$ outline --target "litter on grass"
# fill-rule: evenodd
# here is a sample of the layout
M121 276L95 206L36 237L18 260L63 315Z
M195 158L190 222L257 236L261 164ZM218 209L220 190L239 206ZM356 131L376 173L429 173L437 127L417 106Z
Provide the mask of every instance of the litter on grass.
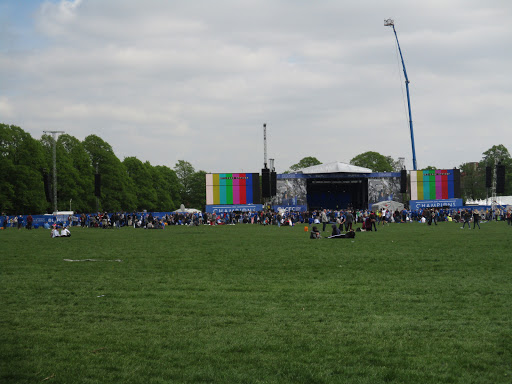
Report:
M71 262L82 262L86 261L97 262L103 261L114 262L122 262L122 260L120 259L107 260L95 259L79 259L75 260L71 259L63 259L64 261Z

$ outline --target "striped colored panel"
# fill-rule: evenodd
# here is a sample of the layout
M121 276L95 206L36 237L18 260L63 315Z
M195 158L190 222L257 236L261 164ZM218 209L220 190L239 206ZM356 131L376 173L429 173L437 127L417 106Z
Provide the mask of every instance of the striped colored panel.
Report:
M220 204L220 190L219 186L220 182L220 175L218 174L213 174L213 204Z
M211 174L206 174L206 204L210 205L214 204L213 189L213 175Z
M421 171L414 171L417 175L417 191L418 189L417 196L417 200L424 200L424 191L423 176L423 172Z
M239 180L239 204L247 204L246 189L246 185L247 181L246 177L250 177L250 174L246 174L242 173L243 174L239 174L241 178Z
M442 170L441 181L442 185L441 192L441 199L448 199L448 171L446 170Z
M442 199L442 191L443 187L442 182L442 175L438 172L436 170L436 175L434 176L435 180L436 199Z
M232 176L233 176L232 185L232 198L233 204L240 204L240 180L239 178L241 174L237 173L233 173Z
M232 180L233 174L229 173L227 174L225 174L226 182L226 202L223 204L233 204L233 178Z
M429 200L430 198L430 181L429 170L424 170L423 172L422 170L422 174L423 194L423 199L425 200Z
M220 200L219 204L227 204L227 200L226 183L226 174L219 174L219 190Z
M246 193L245 198L246 196L246 203L244 204L251 204L255 203L253 200L253 187L255 183L254 179L258 181L257 185L258 185L259 188L259 179L255 179L255 175L260 175L256 174L252 173L253 174L247 174L245 175L249 178L246 180Z
M208 205L223 204L260 204L260 179L258 173L226 173L222 174L206 174L206 196Z
M416 171L411 171L410 174L410 186L411 200L418 200L417 173Z
M447 198L449 198L450 199L455 197L454 190L455 185L454 182L454 170L448 170L449 175L447 177Z

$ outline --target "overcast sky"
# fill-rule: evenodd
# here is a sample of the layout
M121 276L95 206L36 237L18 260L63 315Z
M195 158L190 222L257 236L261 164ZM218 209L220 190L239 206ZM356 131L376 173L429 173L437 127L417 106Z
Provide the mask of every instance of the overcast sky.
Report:
M44 130L61 130L81 140L93 133L108 142L120 159L131 155L155 165L174 166L179 158L191 162L194 167L209 172L258 172L263 166L263 123L267 123L268 157L274 159L279 173L306 156L314 156L324 163L335 161L348 162L356 155L370 150L404 160L408 169L412 169L412 153L403 73L392 29L383 25L385 18L394 19L409 78L418 170L430 165L450 169L464 162L481 160L482 152L500 143L512 151L512 2L507 0L356 1L254 0L160 0L76 0L72 1L0 0L0 122L17 125L39 140Z

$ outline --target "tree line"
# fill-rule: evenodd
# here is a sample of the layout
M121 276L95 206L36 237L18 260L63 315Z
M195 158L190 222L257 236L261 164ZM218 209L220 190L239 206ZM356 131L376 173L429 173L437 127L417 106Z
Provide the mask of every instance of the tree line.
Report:
M135 157L126 157L122 161L115 155L111 145L95 135L89 135L82 141L68 134L61 134L56 141L56 163L58 184L57 197L59 211L71 209L76 212L94 212L98 210L111 212L124 211L173 211L183 204L188 207L203 209L205 204L205 171L196 171L188 161L179 160L173 169L159 165L153 166L148 161L143 162ZM38 141L18 126L4 124L0 124L0 211L7 214L47 213L53 211L53 202L48 201L45 191L44 174L52 174L54 137L44 134ZM95 173L101 174L100 198L95 197Z
M205 209L205 171L196 171L190 162L179 160L173 169L140 161L135 157L127 157L122 161L115 155L110 144L95 135L89 135L82 141L68 134L61 134L56 141L56 162L58 178L58 188L57 192L58 210L69 210L71 202L71 209L76 212L116 211L173 211L183 204L188 207ZM46 198L43 175L53 171L53 137L45 133L38 141L18 126L0 124L0 212L10 214L44 213L53 211L53 203ZM462 199L485 199L491 193L485 184L487 166L493 167L499 162L506 166L505 195L512 195L512 159L508 150L504 145L496 145L482 153L481 160L460 164ZM350 164L368 168L376 172L391 172L400 170L400 163L389 156L385 156L377 152L368 151L351 159ZM322 164L317 158L309 156L292 165L287 172L293 172L306 167ZM95 197L95 173L101 174L101 193L99 199ZM436 169L430 166L425 169Z

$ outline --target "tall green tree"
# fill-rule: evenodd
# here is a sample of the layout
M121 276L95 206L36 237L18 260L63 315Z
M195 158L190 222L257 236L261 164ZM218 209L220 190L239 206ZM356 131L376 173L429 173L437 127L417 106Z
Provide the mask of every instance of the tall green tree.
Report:
M500 163L505 166L505 190L504 195L512 195L512 159L509 151L504 145L500 144L501 145L495 145L482 153L483 157L480 163L483 163L483 167L488 166L492 167L494 170L495 164Z
M61 145L63 150L67 153L71 161L73 167L76 172L72 174L76 177L73 182L76 184L76 192L73 198L73 209L77 212L93 212L95 209L94 184L94 171L91 160L82 142L76 138L66 134L64 134L59 137L58 141Z
M162 212L173 211L179 207L180 195L179 189L180 187L180 183L176 174L175 171L165 166L154 166L152 169L152 173L153 183L155 187L158 198L157 210Z
M155 211L158 204L158 198L155 184L152 175L152 167L149 162L143 163L138 159L134 157L128 157L123 160L123 163L132 182L135 187L133 191L136 197L136 208L139 212L145 209L149 211Z
M62 134L58 139L56 143L57 192L58 210L73 210L77 212L90 212L94 210L93 172L90 159L81 142L77 139L67 134ZM45 152L46 165L48 170L53 170L53 137L49 135L43 135L40 140Z
M308 156L303 158L297 163L290 166L289 170L284 173L287 173L296 172L301 169L313 166L323 164L317 158L312 156Z
M191 202L192 188L192 183L193 177L195 170L191 163L183 160L179 160L175 165L174 169L176 173L177 177L179 181L179 187L181 200L180 204L184 204L186 207L190 207Z
M135 186L132 181L128 176L127 171L122 162L116 157L111 146L96 135L90 135L85 138L83 142L85 150L89 154L93 168L97 166L98 170L101 175L101 188L100 209L111 212L120 211L130 211L136 209L136 196L134 192Z
M482 167L483 163L478 163L475 162L471 163L464 163L459 166L461 173L461 191L462 197L465 201L470 200L483 199L487 197L487 192L485 186L485 167L486 166Z
M1 210L9 214L44 213L48 205L46 201L42 176L42 170L45 166L43 149L40 143L19 127L12 125L0 124L0 184Z
M206 201L206 172L201 170L194 173L191 179L191 193L190 197L191 203L190 203L192 208L203 210L205 209Z
M362 167L368 168L375 172L390 172L394 171L393 163L391 157L387 157L377 152L371 151L366 152L356 156L350 160L350 164Z

